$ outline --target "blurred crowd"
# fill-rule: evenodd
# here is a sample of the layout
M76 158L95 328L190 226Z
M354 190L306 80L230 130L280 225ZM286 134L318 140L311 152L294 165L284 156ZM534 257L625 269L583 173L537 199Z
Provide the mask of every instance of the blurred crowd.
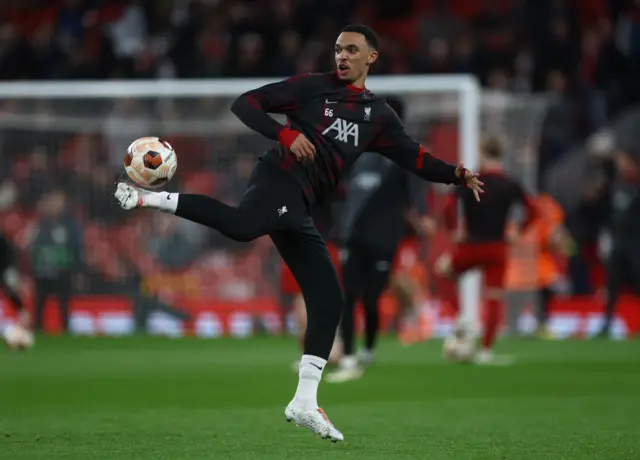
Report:
M597 88L606 93L606 105L619 106L629 92L638 93L631 73L625 72L638 54L637 31L638 4L633 0L284 0L62 0L3 0L0 5L0 79L36 79L194 78L284 76L323 69L329 65L333 41L340 28L350 22L362 22L373 26L382 36L381 58L374 71L381 74L474 73L486 86L523 92L543 90L561 77L569 80L569 86Z
M638 6L634 0L379 0L186 0L25 0L18 2L3 0L0 4L0 79L21 79L192 78L283 76L322 69L328 65L336 32L348 22L361 22L372 25L382 36L381 58L374 72L386 74L469 72L478 75L487 86L526 91L544 90L553 72L560 72L575 83L607 90L626 65L625 58L637 53L633 25ZM631 81L623 81L621 86L631 88Z
M580 165L594 175L608 171L607 161L587 161L588 139L610 125L621 113L640 102L640 1L629 0L120 0L0 0L0 80L161 79L186 78L275 77L329 69L336 32L350 21L370 24L381 36L381 57L372 74L475 74L486 89L524 94L545 93L555 96L543 121L538 156L538 188L545 188L559 165ZM0 125L0 202L4 229L25 249L33 240L26 228L35 228L55 213L74 225L69 230L82 245L72 251L82 274L74 278L75 289L97 292L122 289L123 279L133 292L144 278L153 286L163 285L157 267L182 273L187 291L195 276L221 287L213 295L248 297L269 291L270 281L262 275L269 261L269 248L259 243L248 250L190 224L157 216L127 222L110 196L116 170L121 171L121 157L133 137L122 126L146 134L151 125L134 101L123 101L107 109L103 127L86 135L63 130L43 135ZM189 151L180 157L180 174L171 187L215 195L230 203L239 200L255 157L267 143L257 136L217 136L215 142L196 136L167 136L178 152ZM568 211L579 244L591 251L605 222L607 194L604 185ZM589 282L578 281L576 291L593 290ZM203 249L224 248L227 252L211 251L203 258ZM207 105L205 115L223 108ZM9 101L0 101L0 108L10 110ZM84 110L98 111L97 105L89 103ZM50 107L38 107L36 112L45 114ZM80 102L72 108L82 116ZM55 189L55 206L48 200ZM263 280L246 284L243 279Z

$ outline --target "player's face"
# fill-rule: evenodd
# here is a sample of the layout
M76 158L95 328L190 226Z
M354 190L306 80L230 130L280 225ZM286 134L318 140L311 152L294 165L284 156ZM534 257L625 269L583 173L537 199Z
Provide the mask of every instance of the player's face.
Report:
M338 76L341 80L346 81L353 82L367 75L368 68L377 58L378 53L370 48L367 43L365 38L362 34L354 32L343 32L339 36L336 42L334 52Z

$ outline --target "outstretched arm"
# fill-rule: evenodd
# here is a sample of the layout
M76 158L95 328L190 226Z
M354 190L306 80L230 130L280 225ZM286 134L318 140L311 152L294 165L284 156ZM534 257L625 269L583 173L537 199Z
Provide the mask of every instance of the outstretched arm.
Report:
M463 185L473 190L479 202L479 194L483 192L480 187L484 184L477 179L478 175L465 169L462 165L456 166L445 162L429 154L425 148L409 136L402 123L390 107L388 113L382 123L379 133L372 143L369 150L377 152L392 160L401 167L428 181L449 184Z

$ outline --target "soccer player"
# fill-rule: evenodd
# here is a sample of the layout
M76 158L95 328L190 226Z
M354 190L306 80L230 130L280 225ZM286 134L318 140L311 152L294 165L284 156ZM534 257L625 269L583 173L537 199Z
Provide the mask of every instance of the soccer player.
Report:
M477 363L483 364L495 362L492 349L501 319L503 299L503 286L505 279L507 260L506 228L514 205L522 204L526 211L526 217L522 227L523 231L535 217L534 208L520 186L505 175L501 159L502 155L502 146L496 138L488 138L483 141L481 148L481 173L486 191L482 203L476 203L472 195L461 191L449 201L446 213L452 222L458 197L461 201L463 209L464 228L456 238L456 245L452 255L445 254L436 261L436 272L443 276L454 278L473 268L482 268L485 284L484 297L486 310L485 325L482 340L482 347L476 358ZM457 330L453 333L459 334L463 331Z
M360 378L364 367L372 362L379 326L379 300L388 284L393 261L407 224L407 215L411 214L419 232L430 225L426 213L426 202L424 181L385 158L371 153L365 153L355 164L351 171L347 186L342 225L343 257L342 273L345 303L339 330L342 341L343 354L337 371L327 375L326 381L338 383ZM365 346L356 358L354 352L354 315L355 305L358 300L362 300L365 314ZM404 109L401 100L388 98L387 102L402 121Z
M13 246L4 234L0 234L0 289L5 295L16 312L18 316L18 320L21 326L28 329L30 320L28 312L25 308L21 297L18 291L19 280L20 278L19 272L16 266L16 259Z
M612 207L609 225L612 239L612 248L607 265L607 290L604 323L597 336L608 337L614 316L616 304L623 286L629 287L635 295L640 296L640 154L633 139L632 144L628 145L625 139L615 155L615 177L612 186Z
M333 441L343 440L343 435L335 428L317 402L317 391L333 342L343 308L343 293L325 243L312 221L310 211L325 200L335 188L343 172L365 151L378 152L428 181L463 185L471 189L478 200L482 185L477 174L433 157L407 134L402 123L384 100L365 88L369 68L378 58L378 38L369 27L351 24L342 30L335 44L336 71L297 76L250 91L240 96L233 104L231 110L247 126L278 143L261 157L254 170L239 207L233 207L207 196L141 190L124 183L118 184L115 194L123 209L150 208L168 212L212 228L237 241L249 241L268 234L301 287L307 310L307 325L303 355L300 362L298 384L294 397L285 409L285 418ZM288 116L284 127L268 114L279 113Z

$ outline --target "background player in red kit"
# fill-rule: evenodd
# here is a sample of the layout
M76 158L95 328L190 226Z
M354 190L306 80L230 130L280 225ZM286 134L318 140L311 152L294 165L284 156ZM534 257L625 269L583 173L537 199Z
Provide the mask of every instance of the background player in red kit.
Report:
M455 278L472 268L481 268L484 277L485 325L482 337L482 347L476 358L477 363L487 363L495 361L492 349L502 316L508 245L506 239L506 234L509 217L517 204L523 205L526 213L522 228L526 227L533 220L535 211L520 185L506 176L501 162L502 147L497 138L487 138L481 144L481 173L485 187L482 203L477 203L471 194L460 191L451 196L445 211L449 226L455 221L456 207L458 200L462 203L464 223L455 238L456 244L452 254L444 254L436 263L436 270L440 275Z
M300 361L298 385L294 397L284 410L286 419L307 428L324 439L341 442L344 438L317 403L317 390L332 347L344 304L343 294L325 242L315 226L311 216L314 208L331 196L346 169L365 151L377 152L427 181L461 185L471 188L478 200L482 184L477 175L460 166L449 164L430 155L426 149L409 136L400 120L383 98L377 96L364 86L369 68L378 58L379 43L376 34L364 25L351 25L342 30L333 47L337 71L292 77L245 93L233 103L231 110L245 125L277 143L261 157L253 171L246 191L239 205L234 207L205 195L146 191L122 182L118 184L115 196L123 209L149 208L171 213L214 229L234 240L248 242L268 234L300 285L307 309L307 328L305 334L304 353ZM270 113L286 114L287 122L283 127Z

